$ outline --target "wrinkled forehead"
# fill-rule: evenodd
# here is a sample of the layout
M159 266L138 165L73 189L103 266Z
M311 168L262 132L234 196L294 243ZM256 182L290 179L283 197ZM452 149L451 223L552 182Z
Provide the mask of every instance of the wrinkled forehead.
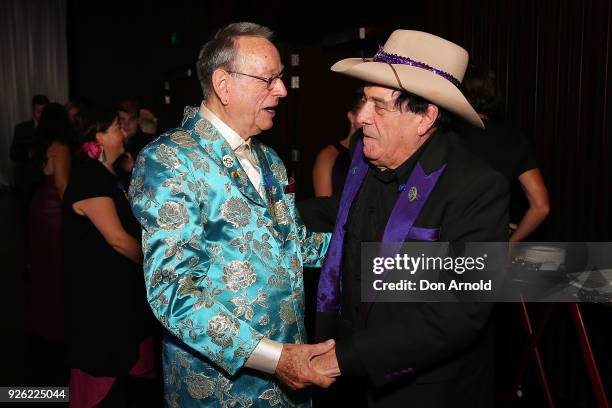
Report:
M363 96L365 100L372 100L376 102L390 103L394 103L401 92L397 89L381 86L373 84L365 84L363 90Z
M257 70L257 74L273 75L278 73L282 70L283 66L280 59L280 55L276 47L267 39L260 37L241 36L236 39L236 64L238 69L250 69Z

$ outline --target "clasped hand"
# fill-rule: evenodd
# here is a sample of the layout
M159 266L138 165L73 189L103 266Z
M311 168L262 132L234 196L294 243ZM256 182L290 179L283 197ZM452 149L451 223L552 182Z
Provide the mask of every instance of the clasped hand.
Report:
M310 385L315 385L326 388L335 382L335 377L340 375L336 357L334 340L328 340L325 342L311 345L305 344L283 344L283 349L276 370L276 376L288 386L292 389L301 389Z

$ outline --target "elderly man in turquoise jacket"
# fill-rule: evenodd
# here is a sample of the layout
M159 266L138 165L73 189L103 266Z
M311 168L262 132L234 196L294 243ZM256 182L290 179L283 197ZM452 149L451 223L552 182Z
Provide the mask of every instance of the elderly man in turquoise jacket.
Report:
M131 206L143 229L144 270L149 303L165 330L163 356L166 405L173 407L205 406L209 407L310 406L309 397L299 390L312 383L327 388L334 380L318 373L311 367L310 360L334 347L333 341L305 346L304 301L302 266L319 266L329 243L329 235L307 232L298 216L283 163L274 151L251 137L271 127L278 101L288 93L281 79L282 69L279 53L270 40L272 34L267 28L250 23L236 23L223 28L201 49L197 66L205 100L199 108L187 108L181 127L169 131L147 146L138 157L130 189Z

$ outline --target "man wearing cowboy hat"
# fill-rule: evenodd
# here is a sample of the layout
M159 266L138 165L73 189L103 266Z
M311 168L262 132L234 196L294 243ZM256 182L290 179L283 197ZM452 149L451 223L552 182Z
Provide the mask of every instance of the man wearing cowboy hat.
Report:
M483 128L482 122L459 89L468 61L468 54L463 48L436 36L418 31L396 30L372 60L346 59L335 64L331 70L365 81L363 105L356 118L363 127L363 138L357 144L338 210L334 232L319 284L317 304L317 336L321 339L336 338L336 348L312 360L312 365L323 374L363 379L368 400L363 405L382 407L412 406L417 407L493 407L492 361L489 317L492 305L483 303L361 303L360 266L361 242L436 241L455 243L469 242L506 241L508 187L503 177L464 149L458 136L449 131L449 122L455 118ZM360 388L353 385L351 393L355 394Z

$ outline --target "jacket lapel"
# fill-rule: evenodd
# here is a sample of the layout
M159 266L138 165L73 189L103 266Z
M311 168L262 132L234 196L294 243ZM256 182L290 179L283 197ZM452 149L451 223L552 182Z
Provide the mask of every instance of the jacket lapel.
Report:
M198 143L208 154L211 159L224 171L226 175L246 198L255 204L263 207L267 206L265 202L251 182L231 147L216 128L207 120L200 115L198 109L194 107L186 108L182 126L185 130L190 131Z
M324 313L338 313L341 307L342 265L342 259L344 248L345 225L347 220L349 211L356 196L367 173L369 166L363 154L363 139L358 139L341 198L340 205L332 237L321 272L317 292L317 312Z
M401 244L408 239L429 240L437 240L439 230L429 230L422 228L415 228L414 224L441 176L446 168L446 159L448 143L446 137L451 135L433 134L433 138L422 154L410 175L406 184L404 192L400 195L387 222L382 240L384 250L380 252L382 256L394 256L401 248ZM365 321L375 302L362 302L358 312Z
M267 156L263 150L259 141L253 140L251 148L259 163L262 178L266 195L266 205L272 219L274 228L280 235L284 241L291 231L293 223L290 210L285 199L284 186L281 180L274 177L270 163Z

